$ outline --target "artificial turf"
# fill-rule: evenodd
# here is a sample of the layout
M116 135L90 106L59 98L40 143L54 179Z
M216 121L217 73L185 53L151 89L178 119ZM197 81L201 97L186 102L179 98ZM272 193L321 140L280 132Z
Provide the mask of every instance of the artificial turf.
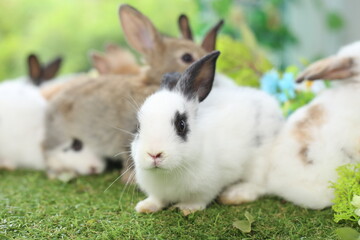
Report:
M334 223L333 218L333 213L330 208L319 211L307 210L293 205L275 197L265 197L255 202L237 206L225 206L213 203L205 210L185 217L177 210L166 210L152 214L139 214L134 211L135 204L145 196L133 186L126 187L118 182L109 187L119 174L114 172L96 176L81 177L69 183L65 183L55 180L48 180L44 173L31 171L4 171L0 170L0 240L5 239L185 239L310 239L337 239L334 230L339 227L349 226L349 223ZM250 233L243 233L233 226L233 221L245 219L244 214L247 210L255 219Z

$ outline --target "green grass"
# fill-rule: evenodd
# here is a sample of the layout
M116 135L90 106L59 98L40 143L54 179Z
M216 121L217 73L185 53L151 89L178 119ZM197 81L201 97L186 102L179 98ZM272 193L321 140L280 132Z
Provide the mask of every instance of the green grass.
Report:
M120 183L115 183L108 190L104 191L119 175L115 172L98 176L82 177L70 183L64 183L53 180L48 180L43 173L28 171L16 171L12 172L0 171L0 240L5 239L187 239L321 239L337 239L334 233L335 228L347 225L334 223L332 210L313 211L300 208L277 198L267 197L254 202L240 206L223 206L216 203L211 204L206 210L184 217L178 210L166 210L158 213L145 215L135 213L134 208L135 204L145 196L134 187L125 187ZM237 219L245 219L244 214L246 210L256 218L251 233L245 234L231 225Z

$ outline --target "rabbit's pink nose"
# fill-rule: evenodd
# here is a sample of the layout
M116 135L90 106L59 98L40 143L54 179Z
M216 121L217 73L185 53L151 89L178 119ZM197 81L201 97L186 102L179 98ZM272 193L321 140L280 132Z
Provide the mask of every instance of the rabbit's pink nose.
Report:
M152 160L155 160L159 158L161 158L162 154L162 152L155 154L148 153L148 155L152 158L154 159Z

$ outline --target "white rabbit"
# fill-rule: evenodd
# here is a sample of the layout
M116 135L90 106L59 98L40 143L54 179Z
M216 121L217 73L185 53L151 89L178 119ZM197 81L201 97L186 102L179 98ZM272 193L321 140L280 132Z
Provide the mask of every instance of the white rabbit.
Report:
M212 88L214 77L215 65L219 52L213 52L192 64L180 77L177 81L171 78L164 77L161 90L146 99L138 114L139 126L138 134L132 143L132 156L135 162L136 180L142 190L147 194L148 198L138 203L135 211L142 212L156 212L171 204L181 209L185 215L203 209L227 187L220 197L220 201L225 204L238 204L256 199L263 192L265 163L257 162L258 157L267 147L279 130L283 122L282 114L277 103L272 97L261 91L249 88Z
M341 49L336 56L321 60L308 67L298 78L298 82L308 79L312 80L319 79L343 79L343 84L324 91L309 104L299 109L290 116L275 142L270 154L267 155L271 163L267 183L267 193L277 195L301 206L314 209L321 209L332 205L333 193L330 183L336 181L337 177L336 168L347 163L360 163L360 108L356 105L360 100L360 80L359 76L360 42L357 42Z
M45 112L47 103L40 93L38 86L44 82L54 77L60 66L61 62L60 58L56 59L46 66L42 66L39 62L38 57L31 53L28 58L28 64L29 76L13 80L6 81L0 84L0 167L10 169L21 168L44 169L44 163L41 146L44 136L44 128Z
M36 55L31 54L28 58L29 77L11 81L6 81L0 85L0 167L9 169L24 168L43 170L46 168L43 152L43 144L45 136L45 115L47 110L48 104L41 91L41 86L47 86L47 81L53 78L61 65L61 59L59 58L47 65L41 65ZM103 162L96 159L89 158L83 161L76 158L76 153L67 153L73 155L71 159L76 159L72 164L73 171L70 173L76 172L84 175L102 172L105 166ZM81 143L75 141L69 148L82 148ZM63 174L60 178L69 179L73 176L65 176L70 174L62 168ZM54 163L54 171L59 169L55 167L59 164Z
M51 99L46 118L46 135L44 145L44 151L47 162L48 171L54 176L63 173L62 169L69 171L76 161L69 152L64 152L64 147L69 149L79 158L84 153L83 159L96 159L100 161L105 158L110 158L118 162L123 159L124 170L121 181L128 182L132 181L134 174L129 154L129 145L133 138L132 132L136 130L136 113L138 106L144 101L146 97L155 92L159 88L162 75L168 72L182 72L194 61L205 55L207 50L215 46L216 36L218 30L221 25L221 22L211 29L200 46L189 40L165 37L158 31L149 19L137 10L128 5L122 5L119 10L119 15L125 36L131 46L144 56L148 66L141 67L139 74L116 74L110 75L106 74L98 77L71 82ZM83 148L77 151L71 147L75 140L79 140ZM109 65L102 70L109 69L114 69ZM134 63L130 60L125 62ZM202 47L206 45L206 50Z

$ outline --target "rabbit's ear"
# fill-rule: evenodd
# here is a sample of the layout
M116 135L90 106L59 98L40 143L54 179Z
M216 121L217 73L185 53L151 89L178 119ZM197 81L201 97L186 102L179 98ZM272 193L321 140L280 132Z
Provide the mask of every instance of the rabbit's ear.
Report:
M178 22L179 28L181 32L182 36L184 39L193 40L192 33L190 26L188 17L184 14L181 14L179 17Z
M42 70L38 57L34 54L30 54L28 57L28 73L30 78L34 85L38 86L41 82L40 79L42 74Z
M220 53L219 51L215 51L203 57L189 66L185 71L177 83L176 88L180 90L188 99L198 98L199 102L203 101L207 97L210 92L212 88L215 73L216 61Z
M41 82L42 82L53 79L58 72L60 68L62 62L62 58L60 57L58 57L52 61L42 68Z
M111 72L111 68L109 65L108 61L104 55L100 53L95 51L91 51L89 54L93 67L100 73L98 74L107 74Z
M117 45L113 43L108 43L105 45L105 49L106 53L111 53L121 51L121 48Z
M178 81L181 77L181 73L175 72L171 72L173 73L167 73L163 75L161 83L160 88L164 88L170 90L172 90L176 85Z
M128 43L136 50L142 54L149 56L156 54L163 49L164 46L161 34L159 33L149 19L137 10L129 5L124 4L120 6L119 11L119 15L122 27L126 38Z
M217 33L224 23L224 22L225 21L221 20L211 29L210 30L205 37L201 45L203 49L207 51L208 52L214 51L215 50Z
M303 71L299 75L295 81L299 83L305 80L310 80L325 79L330 80L343 79L351 77L357 74L352 70L353 64L354 66L354 61L352 57L345 57L333 56L318 61L312 64Z

